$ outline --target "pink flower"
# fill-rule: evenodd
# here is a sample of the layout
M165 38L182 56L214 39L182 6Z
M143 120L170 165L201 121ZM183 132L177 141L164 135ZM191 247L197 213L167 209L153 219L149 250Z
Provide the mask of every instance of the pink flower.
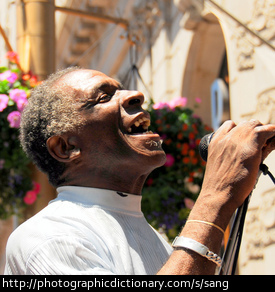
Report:
M27 192L24 198L23 199L26 204L29 205L33 204L35 202L40 191L40 184L35 182L33 182L33 189Z
M17 53L12 51L9 51L6 55L6 56L10 61L14 63L18 63L19 61L19 57Z
M34 191L38 194L40 192L40 188L41 188L39 183L35 182L33 182L33 191Z
M188 198L184 198L184 202L186 207L191 210L193 207L195 203L192 199Z
M0 112L1 112L6 108L8 104L9 98L6 94L0 94Z
M7 120L9 121L11 129L12 128L19 128L20 124L21 117L21 113L18 111L14 111L12 112L8 115Z
M164 102L159 102L153 105L153 109L158 109L169 108L170 107L168 103Z
M188 99L185 97L177 97L175 98L169 102L169 105L171 109L174 109L176 107L185 107L187 104Z
M196 97L195 100L196 103L200 104L202 101L199 97Z
M10 83L14 84L13 83L17 80L17 74L13 72L12 72L9 70L6 71L0 74L0 79L1 81L6 80Z
M11 90L9 94L11 99L16 102L21 99L27 99L27 95L25 91L21 89L15 89Z
M28 191L23 199L26 204L29 205L33 204L36 201L37 197L37 193L33 190L29 191Z
M17 107L20 112L22 112L28 103L28 100L24 98L19 99L16 103L17 103Z
M167 167L171 167L174 163L175 162L175 158L170 154L167 154L166 157L166 161L164 165Z
M24 90L20 89L12 89L9 94L11 99L16 102L18 110L21 112L22 112L25 107L26 106L28 102L27 98L27 94Z

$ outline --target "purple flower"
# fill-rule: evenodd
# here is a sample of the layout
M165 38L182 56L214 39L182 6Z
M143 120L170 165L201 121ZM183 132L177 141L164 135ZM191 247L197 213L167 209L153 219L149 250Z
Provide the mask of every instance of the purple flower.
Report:
M21 113L18 111L14 111L12 112L8 115L7 120L9 121L11 129L12 128L19 128L20 124L21 117Z
M0 94L0 112L1 112L6 108L8 104L9 98L6 94Z
M17 74L13 72L12 72L9 70L6 71L0 74L0 79L1 81L6 80L10 83L14 84L13 83L17 80Z
M11 90L9 94L11 99L17 103L18 100L23 99L27 99L27 95L25 91L21 89L14 89L12 90Z

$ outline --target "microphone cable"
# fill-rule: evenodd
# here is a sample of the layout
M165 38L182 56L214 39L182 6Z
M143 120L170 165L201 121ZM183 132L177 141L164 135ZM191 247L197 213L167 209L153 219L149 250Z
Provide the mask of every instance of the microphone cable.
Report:
M275 178L271 172L270 172L268 168L265 164L261 163L260 165L260 169L264 175L269 175L269 176L275 185Z

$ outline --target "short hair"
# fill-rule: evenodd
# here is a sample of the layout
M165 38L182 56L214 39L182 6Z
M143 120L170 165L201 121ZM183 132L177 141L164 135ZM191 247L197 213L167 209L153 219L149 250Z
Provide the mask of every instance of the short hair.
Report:
M72 105L72 98L77 92L67 85L66 90L59 86L55 86L57 81L67 74L82 69L78 67L70 67L66 69L58 71L49 76L46 80L32 90L28 103L22 114L20 128L20 141L23 149L27 155L41 171L47 174L50 182L55 187L65 181L61 177L65 169L65 164L52 157L47 148L47 144L46 143L49 137L63 134L74 129L80 125L81 121L79 113Z

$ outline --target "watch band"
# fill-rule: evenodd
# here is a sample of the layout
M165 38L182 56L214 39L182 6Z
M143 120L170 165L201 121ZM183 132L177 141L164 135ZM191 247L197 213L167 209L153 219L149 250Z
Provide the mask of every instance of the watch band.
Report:
M213 252L212 252L204 245L190 238L179 236L180 237L176 237L173 242L172 245L173 248L178 247L182 247L193 251L197 253L218 265L219 266L221 265L222 261L222 260L218 255Z

